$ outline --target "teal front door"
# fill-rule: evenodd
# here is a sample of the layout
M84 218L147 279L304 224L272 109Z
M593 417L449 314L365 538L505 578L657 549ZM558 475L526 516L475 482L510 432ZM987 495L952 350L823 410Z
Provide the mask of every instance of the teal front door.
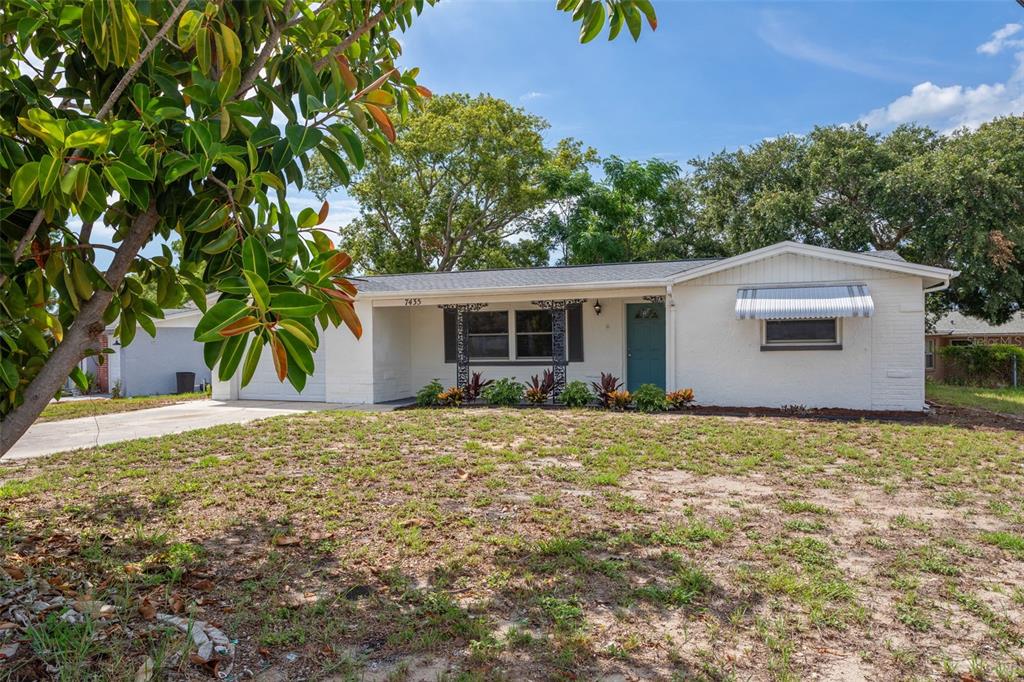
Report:
M663 303L626 304L627 326L627 389L633 391L645 383L651 383L664 388L666 371L665 356L665 312Z

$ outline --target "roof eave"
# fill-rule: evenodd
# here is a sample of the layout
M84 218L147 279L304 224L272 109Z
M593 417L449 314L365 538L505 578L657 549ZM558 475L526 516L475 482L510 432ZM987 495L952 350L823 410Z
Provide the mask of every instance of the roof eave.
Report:
M576 283L565 283L541 285L529 285L494 287L475 287L471 288L416 290L369 291L359 290L359 299L419 298L437 298L457 296L506 294L512 292L519 294L538 294L554 291L583 291L595 289L634 289L655 287L659 288L667 286L670 280L663 278L645 280L611 281Z
M925 279L935 280L933 284L947 282L959 275L959 271L901 261L890 260L869 255L810 245L789 241L784 241L766 247L734 256L678 273L669 279L673 285L770 257L787 253L793 253L840 261L867 267L919 276Z

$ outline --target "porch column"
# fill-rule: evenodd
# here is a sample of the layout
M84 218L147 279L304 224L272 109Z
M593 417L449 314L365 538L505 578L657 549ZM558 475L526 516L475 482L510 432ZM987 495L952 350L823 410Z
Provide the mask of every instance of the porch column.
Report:
M477 311L485 307L487 303L468 303L464 304L440 304L439 308L454 310L456 314L456 385L462 389L469 383L469 364L468 329L464 317L464 313Z
M566 331L566 306L584 303L585 299L564 299L562 300L545 300L531 301L534 305L550 311L552 320L552 371L554 379L554 386L552 392L552 399L557 398L564 388L566 383L567 354Z

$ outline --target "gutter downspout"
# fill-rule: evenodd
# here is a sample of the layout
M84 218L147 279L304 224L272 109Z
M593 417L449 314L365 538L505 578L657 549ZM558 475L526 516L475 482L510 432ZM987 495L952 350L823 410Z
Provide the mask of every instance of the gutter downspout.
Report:
M676 346L675 341L676 333L675 310L675 303L672 283L667 283L666 288L666 344L667 348L666 359L666 385L667 393L676 390Z

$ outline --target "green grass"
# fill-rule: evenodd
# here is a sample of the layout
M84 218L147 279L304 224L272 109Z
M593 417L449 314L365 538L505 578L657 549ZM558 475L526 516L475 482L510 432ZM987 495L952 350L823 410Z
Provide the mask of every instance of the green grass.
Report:
M143 396L116 399L102 398L83 400L69 400L52 402L46 406L37 420L38 423L126 412L176 404L188 401L207 399L210 394L203 392L167 395Z
M597 679L616 672L643 679L829 679L819 648L828 639L853 652L871 678L938 677L945 673L935 651L957 649L960 659L991 671L1020 671L1024 592L1005 578L1024 573L1024 453L1020 430L935 423L825 422L811 420L509 410L427 410L386 413L326 412L217 427L0 466L1 566L114 606L117 617L79 628L41 619L10 668L30 680L33 666L62 665L74 679L129 679L147 655L162 676L199 677L182 636L152 629L139 613L143 598L157 610L215 622L237 645L236 670L261 670L295 653L287 674L307 679L378 677L393 679Z
M1024 388L986 388L966 386L960 386L928 382L926 386L926 395L928 399L943 405L978 408L1000 413L1019 415L1024 415Z

